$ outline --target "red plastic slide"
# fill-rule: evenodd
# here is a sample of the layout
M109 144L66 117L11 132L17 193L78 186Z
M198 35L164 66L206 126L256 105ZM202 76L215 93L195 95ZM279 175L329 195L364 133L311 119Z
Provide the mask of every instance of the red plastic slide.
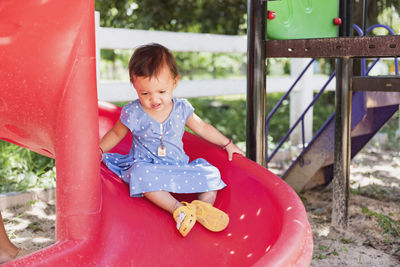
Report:
M183 238L175 228L171 215L153 205L143 198L130 198L127 186L98 161L98 138L109 129L118 118L120 109L110 104L97 102L94 40L94 1L72 0L2 0L0 6L0 138L56 159L57 176L56 235L57 242L49 247L7 264L11 266L271 266L308 266L312 253L312 236L304 207L296 194L287 184L264 168L243 157L237 156L231 163L223 150L187 133L184 138L185 150L191 158L203 157L219 168L227 185L218 195L216 205L230 215L230 223L227 229L219 233L209 232L200 225L196 225L187 237ZM114 149L121 153L128 153L130 142L129 137ZM187 195L183 199L190 200L195 196Z

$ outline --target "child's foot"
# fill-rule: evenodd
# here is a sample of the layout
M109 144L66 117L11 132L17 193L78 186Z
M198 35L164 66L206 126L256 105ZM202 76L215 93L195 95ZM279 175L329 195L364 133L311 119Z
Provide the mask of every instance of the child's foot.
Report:
M197 221L201 224L207 229L214 232L218 232L224 230L228 226L229 220L229 216L224 212L214 207L209 203L198 200L195 200L190 203L182 202L183 205L189 206L196 211L196 217Z
M176 222L176 226L179 232L185 237L190 231L193 227L196 221L196 217L195 212L188 207L186 206L181 206L174 211L173 216Z

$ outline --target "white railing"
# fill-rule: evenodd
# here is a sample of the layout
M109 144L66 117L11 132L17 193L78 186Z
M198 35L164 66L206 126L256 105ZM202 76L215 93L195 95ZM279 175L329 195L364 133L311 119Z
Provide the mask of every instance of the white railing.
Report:
M122 29L98 27L98 41L101 49L132 49L137 46L153 42L159 43L167 47L172 51L191 52L215 52L238 53L246 53L247 45L246 36L235 36L227 35L209 34L191 33L177 32L155 31L127 29Z

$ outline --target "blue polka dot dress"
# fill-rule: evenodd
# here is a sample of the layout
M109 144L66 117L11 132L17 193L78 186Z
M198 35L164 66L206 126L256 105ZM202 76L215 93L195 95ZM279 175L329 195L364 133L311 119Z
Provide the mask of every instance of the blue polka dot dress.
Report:
M172 112L166 120L161 124L147 114L140 104L139 100L135 100L128 104L122 109L120 117L121 122L129 128L133 137L132 147L128 155L123 155L115 153L105 153L103 160L107 167L115 173L124 181L129 184L131 196L138 197L142 196L142 192L165 191L176 193L195 193L206 192L221 189L227 185L222 181L219 170L210 164L205 159L199 158L189 163L189 157L184 153L182 139L186 122L194 110L190 103L184 99L179 99L173 98L174 105ZM161 145L161 139L165 149L165 156L159 154L159 148Z

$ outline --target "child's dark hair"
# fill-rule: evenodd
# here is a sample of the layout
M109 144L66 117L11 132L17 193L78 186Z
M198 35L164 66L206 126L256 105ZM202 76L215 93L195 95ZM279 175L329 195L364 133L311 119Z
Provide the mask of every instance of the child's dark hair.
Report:
M159 44L155 43L150 44L144 45L136 48L129 62L129 73L131 82L133 82L133 77L135 76L150 77L157 76L162 66L166 64L170 70L174 80L179 74L178 68L174 57L170 51L165 47Z

